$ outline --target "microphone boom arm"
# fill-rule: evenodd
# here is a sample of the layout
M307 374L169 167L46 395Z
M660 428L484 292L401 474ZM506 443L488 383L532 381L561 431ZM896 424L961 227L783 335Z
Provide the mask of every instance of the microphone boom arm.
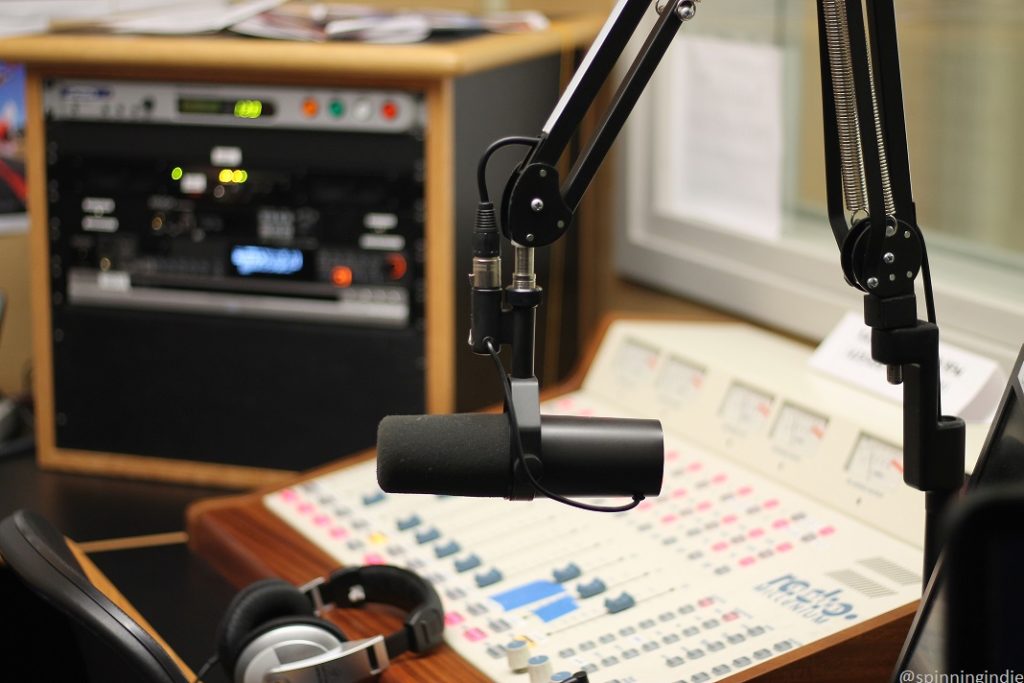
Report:
M472 282L470 347L477 355L488 355L488 338L497 346L510 343L512 350L511 378L526 379L534 377L536 308L541 304L542 292L536 281L533 248L551 245L568 231L580 201L611 146L682 23L694 17L698 0L658 0L659 18L624 77L593 136L572 167L564 184L556 165L644 15L652 0L620 0L545 125L535 145L507 182L503 191L501 232L512 243L515 254L512 282L502 296L500 278L500 252L495 231L493 207L482 197L477 224L477 245L488 244L475 249ZM486 230L489 234L486 241L481 236Z
M824 124L826 187L829 221L841 253L841 264L848 284L864 292L865 323L872 328L872 359L886 365L889 382L904 385L904 483L926 493L926 518L923 580L926 586L941 549L941 517L962 486L964 478L965 425L961 419L941 414L939 370L939 337L925 245L913 202L893 0L817 0ZM928 321L918 320L914 282L922 272Z
M569 145L572 133L577 129L635 30L651 0L622 0L616 8L547 122L533 151L507 184L503 209L505 236L514 243L532 247L545 246L554 242L564 234L581 200L614 141L682 24L695 16L697 0L658 0L657 9L660 16L623 78L595 133L574 163L565 182L560 184L556 164Z

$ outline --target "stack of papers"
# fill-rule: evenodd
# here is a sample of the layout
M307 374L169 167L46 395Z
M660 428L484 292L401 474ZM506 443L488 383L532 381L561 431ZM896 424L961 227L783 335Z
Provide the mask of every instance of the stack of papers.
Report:
M548 21L541 13L531 11L495 13L481 16L442 10L386 11L370 6L327 3L290 2L283 0L7 0L0 3L0 36L61 31L83 31L161 35L198 35L228 30L243 35L264 38L317 42L343 40L390 44L419 42L432 37L490 32L514 33L547 29Z
M370 6L324 3L289 3L273 11L265 12L233 26L230 30L240 34L266 38L320 42L330 40L351 40L363 42L390 44L418 42L441 35L458 35L485 32L514 33L544 30L550 24L544 15L532 11L495 13L479 16L461 12L436 10L402 11L386 11Z
M224 30L257 14L279 6L285 0L7 0L0 3L0 36L7 36L55 31L77 30L178 35L210 33Z

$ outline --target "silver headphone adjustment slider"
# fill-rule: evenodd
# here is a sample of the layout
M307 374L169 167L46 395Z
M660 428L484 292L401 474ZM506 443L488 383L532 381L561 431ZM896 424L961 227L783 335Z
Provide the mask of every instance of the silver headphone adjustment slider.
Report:
M319 617L322 616L326 606L323 601L322 593L320 587L326 582L326 578L322 576L313 579L299 587L300 592L310 597L312 601L315 615Z

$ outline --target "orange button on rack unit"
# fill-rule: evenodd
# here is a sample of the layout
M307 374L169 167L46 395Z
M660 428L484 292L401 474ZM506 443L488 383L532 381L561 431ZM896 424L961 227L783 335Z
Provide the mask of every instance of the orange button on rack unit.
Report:
M351 268L347 266L335 266L332 270L332 283L338 287L346 288L352 285L353 279L353 273Z
M399 280L404 276L407 271L407 262L404 256L400 254L394 253L387 256L386 260L389 270L390 277L394 280Z
M308 118L312 118L316 116L319 110L319 103L313 98L310 97L303 100L301 106L303 115Z

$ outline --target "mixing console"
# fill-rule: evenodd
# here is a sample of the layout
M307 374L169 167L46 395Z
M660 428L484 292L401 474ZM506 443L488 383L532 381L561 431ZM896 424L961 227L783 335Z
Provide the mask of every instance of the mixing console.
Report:
M625 514L598 515L539 500L527 505L495 500L385 494L377 488L373 461L350 467L266 496L265 505L342 564L390 563L410 567L432 580L445 602L448 644L481 671L501 683L549 681L549 672L585 669L596 683L712 682L913 601L919 596L921 553L915 542L920 529L917 494L888 482L899 479L901 456L891 437L898 433L899 409L806 374L803 348L743 327L618 323L609 332L581 390L546 403L545 413L616 416L660 416L666 428L666 472L662 495ZM529 675L511 670L526 648L533 672ZM761 349L745 368L730 351ZM903 510L888 530L879 512ZM851 428L851 413L872 427ZM704 422L693 427L683 415Z

